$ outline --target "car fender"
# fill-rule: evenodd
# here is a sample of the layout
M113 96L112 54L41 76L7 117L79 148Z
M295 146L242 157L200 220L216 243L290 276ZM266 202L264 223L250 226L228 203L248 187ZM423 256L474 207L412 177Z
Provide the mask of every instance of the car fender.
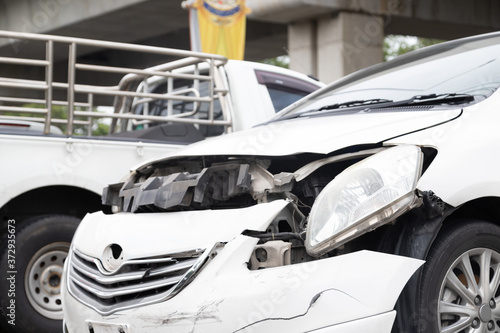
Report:
M464 108L461 116L453 120L434 127L394 138L385 142L386 145L399 144L413 144L421 146L428 146L436 148L438 152L436 156L417 184L417 188L422 191L433 191L445 202L455 207L475 199L483 197L500 197L500 180L492 178L491 175L497 174L500 167L500 155L492 153L500 151L500 133L497 125L500 121L500 114L497 109L500 102L500 92L498 91L487 99L471 106ZM479 163L480 160L484 160L484 156L488 156L488 163Z

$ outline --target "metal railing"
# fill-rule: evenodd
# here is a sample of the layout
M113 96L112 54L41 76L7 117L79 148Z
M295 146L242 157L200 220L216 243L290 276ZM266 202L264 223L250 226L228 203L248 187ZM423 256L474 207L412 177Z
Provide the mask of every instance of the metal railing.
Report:
M228 90L221 76L220 67L228 61L225 57L197 52L123 43L37 34L0 31L0 38L28 42L32 41L44 44L44 55L38 59L32 56L0 56L0 64L18 66L30 69L23 72L30 73L34 67L44 71L43 78L24 78L0 76L0 119L42 122L44 126L44 133L48 134L52 125L65 124L67 135L74 135L76 126L85 127L87 136L92 134L92 127L99 118L110 118L110 131L125 131L130 123L135 125L164 122L190 123L194 124L231 126L230 109L226 94ZM79 61L79 48L91 49L95 52L105 50L158 55L176 59L151 68L142 69L90 63ZM100 75L124 75L113 85L103 85L83 83L76 80L85 72ZM65 80L55 81L55 49L61 50L61 45L68 50L66 55L57 54L57 59L67 59L67 74ZM152 101L168 101L168 110L166 115L150 115L149 105ZM176 114L173 109L173 101L192 103L192 109ZM167 92L153 92L148 90L152 83L167 81ZM66 118L52 118L53 106L62 106L67 109ZM224 116L221 121L214 118L214 102L218 98ZM175 80L190 81L191 88L186 89L174 89ZM198 114L199 106L205 103L208 107L207 115L203 120ZM209 89L205 95L200 92L199 87L202 81L207 81ZM112 107L114 113L102 112L98 106ZM63 98L53 99L56 91L62 91ZM114 100L103 104L95 101ZM137 108L141 104L142 110L138 115Z

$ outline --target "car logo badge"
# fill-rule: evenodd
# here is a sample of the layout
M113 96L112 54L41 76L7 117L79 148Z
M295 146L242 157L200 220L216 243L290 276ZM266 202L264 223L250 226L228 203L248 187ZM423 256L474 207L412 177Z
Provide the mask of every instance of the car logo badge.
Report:
M115 271L120 268L124 261L123 250L121 246L114 243L109 245L104 249L103 254L101 260L103 265L106 270L111 272Z

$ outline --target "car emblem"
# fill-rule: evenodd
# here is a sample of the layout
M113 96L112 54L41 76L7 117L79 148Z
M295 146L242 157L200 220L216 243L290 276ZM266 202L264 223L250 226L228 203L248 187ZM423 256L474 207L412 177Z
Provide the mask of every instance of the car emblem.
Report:
M121 246L114 243L107 246L104 250L102 256L101 261L103 265L106 270L112 272L118 270L121 266L124 261L123 250Z

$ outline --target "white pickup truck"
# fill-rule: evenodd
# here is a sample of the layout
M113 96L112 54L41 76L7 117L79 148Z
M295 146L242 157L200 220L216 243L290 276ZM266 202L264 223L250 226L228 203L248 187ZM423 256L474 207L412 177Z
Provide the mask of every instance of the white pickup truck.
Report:
M88 212L101 210L101 193L106 184L117 182L134 165L167 153L187 144L214 136L251 127L270 118L280 109L322 86L320 82L288 70L263 64L228 60L222 56L148 46L55 36L0 31L0 41L18 41L16 54L0 53L0 142L0 167L1 277L9 277L8 283L2 283L0 296L3 330L52 332L61 330L62 308L60 293L61 272L72 236L81 218ZM152 55L157 56L159 65L145 69L103 64L99 56L105 48L119 54ZM39 54L33 54L33 46L26 56L22 52L27 43L38 46Z

